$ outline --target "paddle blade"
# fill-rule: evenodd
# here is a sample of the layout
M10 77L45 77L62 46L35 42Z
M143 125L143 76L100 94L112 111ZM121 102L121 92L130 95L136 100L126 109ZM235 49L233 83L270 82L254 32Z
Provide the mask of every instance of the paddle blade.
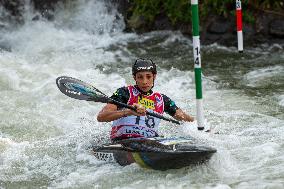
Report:
M73 98L81 100L92 101L106 103L110 101L110 99L104 94L103 93L92 86L91 85L84 82L75 78L65 76L61 76L56 79L56 83L60 91L64 94L72 98Z

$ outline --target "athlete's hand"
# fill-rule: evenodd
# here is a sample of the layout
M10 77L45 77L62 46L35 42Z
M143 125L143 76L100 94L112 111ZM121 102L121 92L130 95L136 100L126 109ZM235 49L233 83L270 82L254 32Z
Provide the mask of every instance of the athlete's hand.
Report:
M139 104L135 104L132 106L136 108L136 111L132 111L133 113L133 115L140 116L145 116L147 111L146 112L146 108L143 106Z

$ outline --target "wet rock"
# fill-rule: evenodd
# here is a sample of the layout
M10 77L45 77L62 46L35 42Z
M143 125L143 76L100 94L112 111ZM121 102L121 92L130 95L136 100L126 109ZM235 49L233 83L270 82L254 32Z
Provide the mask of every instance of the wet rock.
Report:
M152 29L156 30L154 29L159 30L169 30L173 29L173 27L169 18L166 16L162 14L160 14L156 16L154 23L154 28Z
M216 42L222 45L229 46L237 46L237 35L235 35L232 33L227 33L223 35L222 36L217 42L216 40Z
M284 38L284 20L276 19L278 20L275 20L271 21L269 31L270 34L277 37Z
M8 11L9 11L12 16L15 16L20 15L22 8L23 10L24 2L20 0L1 0L0 2L0 6L2 6Z
M122 14L125 19L128 19L129 16L128 13L129 8L130 10L131 4L129 0L104 0L107 1L112 4L116 6L117 10L120 14Z
M7 11L8 15L5 19L11 20L9 21L11 22L15 22L20 24L24 23L23 16L25 9L26 3L28 3L28 1L18 0L0 0L0 6L1 6ZM46 1L38 0L31 0L29 6L33 6L34 10L40 12L41 16L49 20L53 20L53 15L52 13L57 3L67 1L65 0L44 0ZM36 20L40 17L36 15L34 19L32 20Z
M214 19L209 26L207 30L209 32L213 34L224 34L229 31L232 27L232 22L228 21L228 19L223 18L219 17L219 18Z
M255 31L252 25L251 24L243 23L243 34L247 37L253 37L251 36L255 35Z
M53 11L54 11L56 6L60 3L63 3L67 0L44 0L46 1L38 0L32 0L35 10L39 11L42 17L47 19L48 20L53 20L54 18ZM32 19L35 20L39 19L36 17Z
M244 46L253 46L255 41L254 39L256 34L255 30L252 24L244 23L243 24L243 34ZM237 40L237 33L235 33L236 38Z
M177 25L179 26L174 29L178 30L183 34L187 36L192 37L192 25L189 23L181 23L183 24L179 24Z
M255 31L256 33L260 33L264 35L269 35L269 24L271 20L275 19L276 18L272 15L268 14L258 14L260 15L256 16L255 27Z
M128 25L128 27L137 32L140 33L148 31L147 28L147 24L146 19L142 16L132 15L130 19L127 21Z
M202 35L200 39L202 44L207 45L214 43L218 41L222 38L222 35L214 34L207 35L207 34L203 36Z
M34 8L37 10L41 10L54 9L54 6L59 2L63 2L63 0L44 0L46 1L38 0L32 0L33 4L34 4Z
M231 20L233 18L224 18L212 15L205 21L205 22L201 24L205 29L201 32L201 41L202 43L207 45L208 44L216 43L229 46L235 45L236 41L236 30L234 24Z

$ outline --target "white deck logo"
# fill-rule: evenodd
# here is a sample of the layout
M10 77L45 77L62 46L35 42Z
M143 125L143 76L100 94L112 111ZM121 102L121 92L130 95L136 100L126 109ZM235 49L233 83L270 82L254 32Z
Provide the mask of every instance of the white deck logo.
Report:
M114 161L114 158L113 153L109 153L99 152L94 152L94 154L97 159L109 162Z

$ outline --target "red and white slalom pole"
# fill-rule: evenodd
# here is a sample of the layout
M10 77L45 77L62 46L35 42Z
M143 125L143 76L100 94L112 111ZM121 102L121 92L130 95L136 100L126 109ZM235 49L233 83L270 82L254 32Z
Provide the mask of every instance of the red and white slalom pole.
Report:
M242 23L242 11L241 0L236 0L236 16L237 26L237 30L238 46L238 50L241 54L243 51L243 40Z

